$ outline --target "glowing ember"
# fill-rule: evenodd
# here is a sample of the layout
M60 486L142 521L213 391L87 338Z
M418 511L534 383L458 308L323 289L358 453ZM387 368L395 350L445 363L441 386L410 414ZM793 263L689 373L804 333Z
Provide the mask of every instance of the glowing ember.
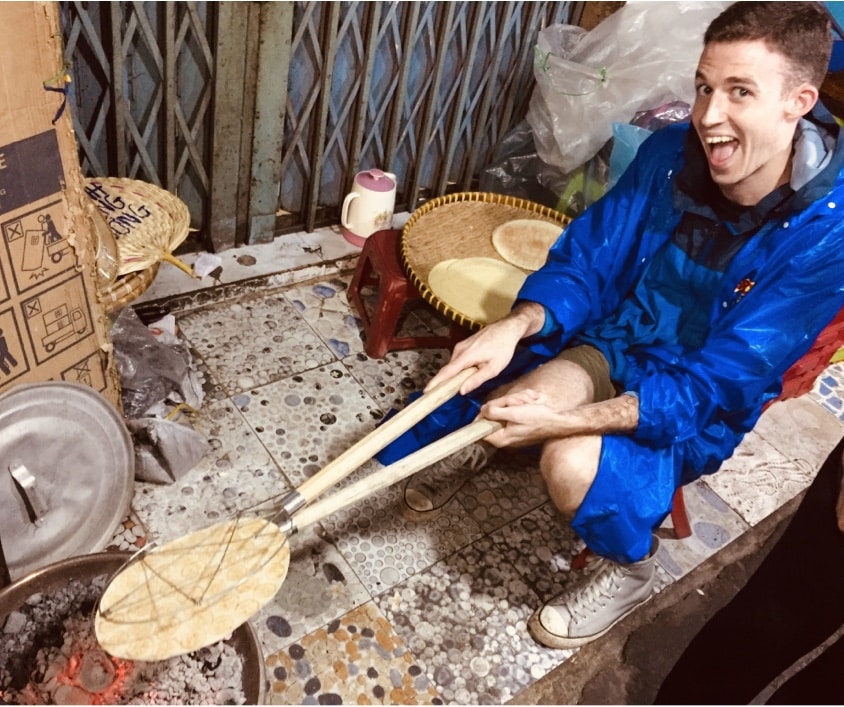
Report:
M61 671L54 678L55 687L51 691L54 704L68 704L63 697L71 697L74 704L117 704L122 693L124 684L132 674L134 666L133 662L112 658L100 650L94 649L79 649L72 654ZM79 690L86 694L80 696Z
M92 586L75 581L52 596L35 595L0 628L0 704L73 704L77 705L128 704L243 704L246 699L242 686L244 665L240 656L232 645L222 642L193 653L158 662L127 661L111 657L101 649L93 632L91 617L96 598L102 591L104 580Z

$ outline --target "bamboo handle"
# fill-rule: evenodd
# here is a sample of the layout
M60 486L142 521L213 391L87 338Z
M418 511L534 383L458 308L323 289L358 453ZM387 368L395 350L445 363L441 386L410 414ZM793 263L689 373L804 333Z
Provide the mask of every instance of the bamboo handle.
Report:
M471 366L450 379L445 381L423 395L347 450L299 486L291 495L298 494L306 505L331 486L345 478L371 457L457 393L463 383L478 369Z
M480 419L462 428L384 468L377 471L351 485L304 508L294 514L293 519L296 528L303 528L371 495L376 491L396 483L446 457L471 443L484 438L502 427L501 423L483 419Z
M163 260L172 264L180 269L187 274L194 278L198 279L198 276L194 272L192 268L168 251L165 250L160 253L162 260Z

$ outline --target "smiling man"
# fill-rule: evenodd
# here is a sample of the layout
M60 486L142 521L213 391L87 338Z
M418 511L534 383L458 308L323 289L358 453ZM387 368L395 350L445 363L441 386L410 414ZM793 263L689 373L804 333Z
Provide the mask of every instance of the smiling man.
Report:
M814 105L818 98L817 77L811 76L811 63L819 63L820 52L805 58L810 64L802 71L792 67L785 55L764 41L741 39L735 28L728 26L719 34L717 21L710 31L696 74L697 96L693 110L692 121L704 147L712 179L728 199L739 205L754 206L774 189L790 181L794 134L799 121Z
M469 366L479 367L456 398L378 456L386 462L481 415L505 423L499 431L411 478L404 489L403 506L406 516L418 521L437 515L465 482L499 447L536 447L550 499L599 558L577 583L538 609L528 624L535 639L551 647L570 648L594 640L652 594L658 541L653 533L669 512L675 488L717 470L757 421L765 404L779 396L784 372L803 355L844 304L844 177L844 152L837 123L817 100L833 44L829 20L821 4L793 2L739 2L726 9L708 28L697 72L692 125L672 125L650 136L615 187L570 225L551 249L546 265L528 277L510 314L457 345L451 359L429 383L428 389Z

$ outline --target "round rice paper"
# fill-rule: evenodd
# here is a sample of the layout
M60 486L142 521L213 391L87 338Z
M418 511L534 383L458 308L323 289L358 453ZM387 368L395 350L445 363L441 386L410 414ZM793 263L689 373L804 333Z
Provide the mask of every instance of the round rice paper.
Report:
M518 268L494 258L474 257L445 260L435 265L429 273L428 282L430 288L436 297L467 318L485 324L501 319L508 314L526 277L526 273Z
M547 258L548 251L562 233L561 225L535 219L517 219L506 222L495 228L492 234L492 244L498 254L508 263L527 270L534 271L543 266Z

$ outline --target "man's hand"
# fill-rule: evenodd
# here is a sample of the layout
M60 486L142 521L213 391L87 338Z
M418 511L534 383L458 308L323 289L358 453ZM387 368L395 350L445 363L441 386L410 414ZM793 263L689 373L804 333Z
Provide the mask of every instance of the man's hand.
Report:
M468 338L456 344L450 361L430 380L425 388L426 393L442 382L473 366L478 366L478 372L468 378L461 388L459 392L465 395L499 374L510 362L516 347L521 339L539 331L545 323L545 309L537 303L521 303L506 317L485 327Z
M534 390L522 390L490 401L481 408L480 415L487 419L504 423L504 427L484 439L495 447L522 447L540 443L550 438L565 436L560 415L549 406L546 396Z
M505 395L487 402L480 408L480 417L504 423L504 427L484 439L495 447L524 446L540 443L552 439L561 439L577 435L632 434L638 425L638 399L630 395L621 395L605 401L583 405L570 409L555 409L553 402L548 396L533 390L527 389Z

